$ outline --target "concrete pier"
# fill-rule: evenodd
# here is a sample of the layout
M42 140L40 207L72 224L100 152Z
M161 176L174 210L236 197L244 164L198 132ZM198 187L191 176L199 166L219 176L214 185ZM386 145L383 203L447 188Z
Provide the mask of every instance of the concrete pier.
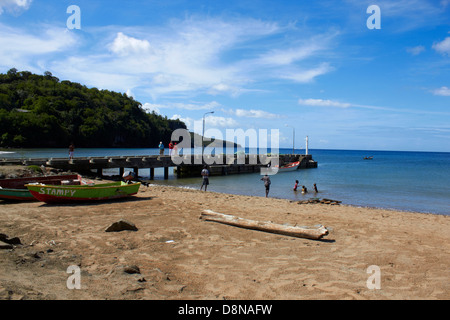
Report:
M43 166L75 172L84 172L96 170L100 176L104 169L113 168L118 168L121 175L126 167L134 170L138 175L139 169L150 168L150 179L154 179L154 168L164 168L164 179L168 179L169 173L169 168L174 167L177 177L182 177L199 176L201 169L207 163L211 176L260 172L260 168L267 165L265 163L261 163L258 155L254 154L248 155L220 155L213 157L205 155L203 158L201 154L199 155L189 155L181 156L176 164L171 157L167 155L117 156L74 158L70 160L67 158L52 158L48 159L42 158L30 159L0 159L0 165L30 165ZM290 155L278 155L279 164L283 165L290 162L300 161L300 168L316 168L318 163L313 160L311 155L288 154Z

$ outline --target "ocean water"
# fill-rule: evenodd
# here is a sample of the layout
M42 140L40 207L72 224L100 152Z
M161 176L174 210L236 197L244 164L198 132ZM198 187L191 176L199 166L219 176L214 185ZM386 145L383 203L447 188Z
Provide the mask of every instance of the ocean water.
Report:
M314 197L340 200L343 204L439 214L450 215L450 153L430 152L363 151L353 150L312 150L308 151L318 163L318 168L302 169L292 172L279 173L270 177L272 182L269 196L293 200L304 200ZM209 191L246 195L265 196L265 189L259 173L210 177ZM0 158L35 158L68 157L67 149L22 149L0 151ZM76 149L75 157L132 155L150 155L159 153L158 149ZM178 179L170 169L169 180L163 180L163 169L155 169L155 184L162 184L199 189L201 184L201 177ZM303 194L299 191L293 191L295 180L299 180L299 186L307 186L309 193ZM149 169L139 169L139 175L146 179L149 175ZM280 149L280 153L291 153L293 149ZM104 174L117 174L118 170L111 169ZM313 193L313 183L317 184L319 193ZM366 156L373 156L373 160L362 160ZM296 150L297 154L305 150Z

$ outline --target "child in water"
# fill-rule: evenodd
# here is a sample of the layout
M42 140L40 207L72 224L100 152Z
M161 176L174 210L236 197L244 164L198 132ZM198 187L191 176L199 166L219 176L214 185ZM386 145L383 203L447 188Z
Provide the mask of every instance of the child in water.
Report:
M295 184L293 190L296 191L297 191L297 189L299 181L297 180L296 179Z

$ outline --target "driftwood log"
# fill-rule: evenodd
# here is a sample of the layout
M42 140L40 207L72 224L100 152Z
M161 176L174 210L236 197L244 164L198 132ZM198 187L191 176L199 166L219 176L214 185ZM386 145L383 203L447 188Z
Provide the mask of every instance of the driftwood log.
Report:
M256 230L290 236L318 240L324 236L328 235L329 231L325 227L321 225L317 227L306 227L283 225L270 222L264 222L246 219L230 215L219 213L209 210L204 210L199 219L206 221L211 221L248 229Z

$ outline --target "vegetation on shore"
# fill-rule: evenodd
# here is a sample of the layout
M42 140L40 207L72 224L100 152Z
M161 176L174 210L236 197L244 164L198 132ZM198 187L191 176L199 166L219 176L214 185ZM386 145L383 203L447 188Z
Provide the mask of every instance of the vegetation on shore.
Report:
M87 87L78 83L65 80L61 81L49 72L39 75L26 71L19 71L13 67L5 74L0 74L0 148L12 147L16 148L27 147L41 148L46 147L66 147L72 142L78 147L157 147L160 141L165 141L167 145L173 130L187 127L182 121L169 119L153 112L149 113L144 110L141 103L123 93Z

